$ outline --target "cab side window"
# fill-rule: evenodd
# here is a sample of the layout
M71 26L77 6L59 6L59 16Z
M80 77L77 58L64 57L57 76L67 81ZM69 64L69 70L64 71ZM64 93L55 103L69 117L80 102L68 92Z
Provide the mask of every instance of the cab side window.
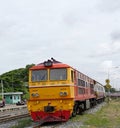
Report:
M71 79L73 83L74 81L74 75L72 74L74 74L72 70L71 71Z

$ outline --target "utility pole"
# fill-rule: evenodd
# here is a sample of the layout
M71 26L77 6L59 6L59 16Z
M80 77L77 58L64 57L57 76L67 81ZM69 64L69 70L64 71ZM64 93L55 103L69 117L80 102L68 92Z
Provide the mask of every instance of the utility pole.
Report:
M108 104L110 100L110 91L111 87L110 82L110 68L108 68L108 74L107 72L108 76L108 79L105 80L106 82L105 88L106 87L108 91ZM114 66L116 67L111 67L111 69L114 68L112 69L116 68L119 68L119 66Z
M12 75L12 90L14 93L13 81L13 72Z
M3 81L1 79L1 83L2 91L2 99L4 99L4 92L3 85Z

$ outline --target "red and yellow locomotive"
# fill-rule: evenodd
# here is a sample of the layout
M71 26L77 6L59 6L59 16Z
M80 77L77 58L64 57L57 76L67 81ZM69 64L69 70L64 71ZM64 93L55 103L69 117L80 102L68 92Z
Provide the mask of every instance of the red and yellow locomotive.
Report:
M38 122L42 122L63 121L67 121L71 116L75 116L80 113L84 110L87 109L96 104L96 102L104 100L105 96L105 92L104 88L101 84L84 74L80 72L68 65L57 61L55 59L51 58L51 60L46 61L30 68L29 75L29 88L30 98L27 104L29 112L33 120Z

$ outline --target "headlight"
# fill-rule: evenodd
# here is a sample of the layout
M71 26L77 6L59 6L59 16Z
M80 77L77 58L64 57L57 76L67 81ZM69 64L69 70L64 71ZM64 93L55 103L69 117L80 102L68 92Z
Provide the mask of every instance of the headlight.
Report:
M60 92L59 95L62 96L63 96L63 92Z
M67 96L69 94L66 92L60 92L59 95L62 96Z
M34 97L39 97L39 94L37 93L32 93L31 96Z
M67 96L68 95L67 92L64 92L64 96Z
M49 67L53 65L53 62L50 60L46 61L45 60L44 65L45 67Z

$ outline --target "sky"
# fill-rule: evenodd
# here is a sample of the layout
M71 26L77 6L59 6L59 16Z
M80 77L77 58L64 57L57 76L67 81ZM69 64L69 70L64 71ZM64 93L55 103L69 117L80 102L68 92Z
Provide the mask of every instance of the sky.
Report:
M120 63L120 5L120 0L112 1L114 0L18 0L0 0L0 56L0 74L16 69L24 67L28 64L37 64L42 62L52 57L59 61L67 64L82 72L92 78L105 85L105 79L110 78L112 87L120 89L120 67L119 69Z

